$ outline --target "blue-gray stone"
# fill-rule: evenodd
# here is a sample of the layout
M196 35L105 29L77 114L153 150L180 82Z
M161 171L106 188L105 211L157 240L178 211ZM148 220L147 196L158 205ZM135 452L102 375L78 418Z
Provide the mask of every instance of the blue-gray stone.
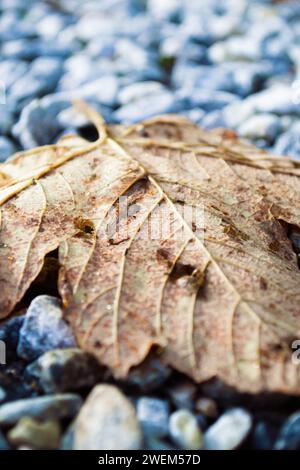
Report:
M14 144L7 138L3 136L0 136L0 162L6 161L5 160L16 152L16 148Z
M121 89L118 95L118 102L124 105L138 100L145 97L150 97L153 95L166 91L166 89L161 83L154 81L144 81L142 82L134 83L124 87Z
M102 379L103 371L99 363L94 357L83 351L77 348L69 348L67 349L55 349L45 353L27 367L27 373L37 379L41 387L46 394L68 392L87 389L92 387Z
M0 387L0 403L1 403L6 399L7 395L7 393L5 389L1 386Z
M20 331L20 335L17 350L19 356L27 360L32 360L40 356L44 353L50 350L60 348L71 348L77 345L74 337L70 328L63 319L63 313L58 299L47 295L40 295L32 301L27 311L25 319Z
M143 362L143 363L131 369L126 380L132 386L136 387L144 392L149 392L154 390L160 387L168 380L171 375L171 369L165 364L161 361L159 357L154 356L150 354Z
M24 148L27 149L42 145L50 144L54 142L62 129L57 120L58 114L64 109L70 107L70 95L62 94L57 94L49 95L39 100L37 99L30 102L22 111L18 122L13 128L13 135L18 138Z
M116 103L118 90L119 90L119 81L116 76L112 75L106 75L108 76L103 76L94 81L87 83L83 86L78 91L82 99L89 99L97 102L104 105L113 107Z
M49 13L38 22L36 26L36 30L41 37L52 40L57 37L57 36L68 24L70 22L68 17L59 13Z
M222 127L227 127L226 121L223 113L222 110L216 110L218 111L213 111L209 113L206 113L200 121L201 126L207 129L212 129Z
M271 144L275 140L282 130L282 124L280 118L272 114L261 114L259 115L255 115L251 117L239 126L237 130L239 135L245 138L255 141L261 139L263 139Z
M300 159L300 123L295 123L290 129L279 137L274 146L272 150L275 154L281 155L285 155L289 156L298 160Z
M251 103L254 110L261 113L271 113L279 115L292 114L300 116L300 107L294 95L295 91L290 85L282 84L277 84L248 98L247 102Z
M54 57L58 57L63 58L70 56L73 51L71 47L67 45L56 43L50 43L46 41L41 41L36 39L32 40L20 40L16 40L5 42L2 48L2 55L7 58L11 58L30 61L40 56Z
M6 361L9 362L14 359L16 355L16 351L19 339L20 330L23 324L24 320L24 316L18 316L20 317L15 317L8 320L0 326L0 340L5 342L6 348Z
M148 10L150 14L155 18L159 20L174 20L180 15L183 5L181 0L163 0L165 1L157 0L148 0Z
M9 450L10 448L10 447L3 433L0 430L0 451Z
M169 421L170 409L168 401L156 398L144 397L140 397L137 402L137 416L140 423L142 427L143 431L146 435L159 436L163 436L167 435L168 431L168 425Z
M202 88L206 89L224 91L236 94L242 97L246 96L254 91L263 80L272 74L272 68L263 64L227 63L217 65L203 65L199 66L194 63L183 60L179 60L175 65L172 74L172 83L177 87L187 88L193 90Z
M209 112L221 109L230 104L235 102L240 99L235 95L229 92L215 91L208 89L198 89L192 92L184 90L180 93L179 91L179 96L184 97L190 101L191 107L198 107L202 109L207 112Z
M277 428L274 424L267 421L259 421L256 425L253 432L253 444L255 450L272 450L274 446L278 432Z
M204 447L208 450L232 450L240 446L250 432L252 425L252 419L249 413L245 410L241 408L232 408L224 413L206 432L204 436Z
M80 409L82 402L80 396L73 394L56 394L58 395L45 396L18 400L4 404L0 406L0 427L12 426L25 416L42 420L70 418L74 417Z
M166 91L138 99L119 108L114 114L115 119L120 122L125 123L132 123L160 114L176 112L180 110L180 104L175 98L173 94L167 91Z
M205 46L196 43L192 40L184 36L180 36L177 32L164 40L160 46L159 52L160 54L160 61L163 63L164 60L171 59L176 60L179 58L196 63L207 63L207 50Z
M168 388L168 393L172 402L176 408L181 409L179 408L191 410L194 408L194 404L197 388L194 383L188 380L183 380L176 383L171 384Z
M31 60L37 57L39 52L38 51L38 44L34 41L18 39L19 40L14 40L5 42L2 47L2 55L8 59L25 60Z
M300 412L296 412L290 416L284 424L280 431L279 435L274 447L277 450L295 450L300 449Z
M184 110L179 113L185 116L192 121L198 124L200 124L205 116L206 114L204 110L200 109L193 109L189 110Z
M28 65L26 62L13 59L8 59L6 60L2 60L0 64L0 74L1 80L4 84L8 93L11 86L25 74L28 70Z
M15 104L16 109L22 108L27 102L36 97L39 97L54 91L61 75L62 71L62 63L60 59L40 57L32 62L29 71L13 84L10 90L10 98Z

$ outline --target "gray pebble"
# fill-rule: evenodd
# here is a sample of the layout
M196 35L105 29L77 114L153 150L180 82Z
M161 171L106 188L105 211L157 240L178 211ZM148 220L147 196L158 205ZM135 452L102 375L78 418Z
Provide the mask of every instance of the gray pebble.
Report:
M169 431L171 438L175 444L181 449L188 450L200 450L202 447L202 433L198 425L196 417L189 411L184 409L182 409L173 413L170 418Z
M57 395L46 396L40 397L23 399L7 403L0 406L0 427L6 427L11 426L18 422L22 418L26 416L40 420L71 418L75 416L81 406L82 402L80 396L73 394L59 394Z
M243 37L239 36L234 36L225 41L218 42L211 46L209 50L209 57L213 62L220 63L224 62L245 60L248 61L258 61L261 57L260 51L255 38L248 36Z
M0 327L0 340L5 342L6 348L6 359L10 362L15 359L16 355L16 351L19 339L20 330L23 324L25 316L23 315L21 316L13 317L5 321Z
M122 88L118 95L118 101L123 105L130 103L145 97L150 97L158 93L164 92L166 89L161 83L153 81L146 81L132 84Z
M133 405L129 401L115 386L103 384L95 387L90 394L75 421L74 426L74 450L131 450L140 449L142 444L142 436Z
M165 91L166 92L157 93L148 97L145 97L138 99L132 103L128 103L128 104L121 107L113 114L116 120L121 122L128 123L132 123L140 121L156 115L161 114L175 112L178 110L178 103L172 93Z
M146 435L157 436L166 436L168 432L168 426L170 411L169 403L165 400L163 400L156 398L144 397L140 397L137 402L137 416L143 430Z
M0 386L0 403L4 401L6 397L7 394L4 388Z
M168 380L171 375L171 369L167 366L157 357L150 355L145 360L143 363L131 369L127 378L126 382L138 388L144 392L149 392L154 390L160 387Z
M296 123L286 132L281 135L276 142L276 143L272 150L274 154L282 155L286 155L292 158L299 160L300 158L300 127L299 123Z
M252 419L248 412L241 408L232 408L223 414L206 432L204 436L204 445L206 450L232 450L240 446L251 430L252 424Z
M278 432L278 427L271 423L267 421L259 421L255 426L253 433L253 445L256 450L272 450L274 446Z
M24 417L8 432L8 441L14 446L27 446L34 449L49 450L54 450L59 447L61 432L59 423L56 421L39 422L29 417Z
M3 433L0 430L0 451L6 450L10 450L10 447Z
M168 388L168 393L172 402L176 408L182 408L190 410L194 409L194 403L197 390L196 386L193 382L186 380L187 381L182 381L172 384Z
M2 54L5 58L10 59L23 60L30 61L38 56L38 46L36 42L31 40L15 39L17 40L6 41L2 47Z
M11 59L2 60L0 64L0 73L1 79L5 85L8 91L12 85L18 80L27 72L28 66L24 61L22 61Z
M217 404L215 401L210 398L204 397L200 397L202 398L197 399L195 405L195 409L200 413L209 418L216 418L218 415L218 409Z
M10 90L10 100L14 101L16 109L18 109L26 104L26 101L52 92L56 87L62 71L62 63L59 59L39 57L31 63L30 70L18 80L13 85Z
M56 118L60 111L69 107L70 107L69 97L62 94L56 94L52 95L49 95L40 100L36 99L30 102L22 111L18 122L13 128L13 133L16 138L18 138L24 148L27 149L33 148L37 146L53 143L62 129L58 123Z
M119 89L119 82L117 78L113 75L106 75L108 76L103 76L94 81L82 86L80 90L80 97L83 99L90 99L104 105L113 107L112 106L116 105L117 94Z
M222 127L224 128L228 126L225 119L224 112L221 110L216 110L218 111L213 111L209 113L207 113L201 118L199 122L201 126L207 129L212 129Z
M281 120L276 116L272 114L261 114L259 115L255 115L251 117L238 127L237 131L239 135L245 138L254 140L263 139L270 143L274 141L280 133L282 129Z
M5 160L16 152L16 148L14 144L7 138L2 136L0 136L0 162L6 161Z
M300 449L300 412L296 412L290 416L284 424L280 432L275 444L274 448L277 450L295 450Z
M197 90L192 94L187 90L183 92L185 97L191 97L189 98L192 108L198 107L202 109L207 112L209 112L221 109L239 100L237 96L233 94L228 92L216 91L201 89L202 90Z
M149 13L155 18L159 20L171 20L179 14L181 9L183 6L181 0L164 0L163 2L159 0L149 0L148 5Z
M36 27L38 34L42 37L50 40L55 38L66 26L67 20L66 16L58 13L49 13L37 23Z
M10 131L13 125L14 119L12 111L10 109L7 104L3 103L4 104L0 104L0 133L3 134L8 134ZM4 101L8 100L7 99L4 93ZM0 91L0 96L2 96L2 91Z
M31 303L27 311L26 317L21 329L20 334L17 351L19 356L27 360L33 360L49 350L59 348L70 348L76 346L76 342L70 328L63 319L63 313L58 299L47 295L42 295L35 298Z
M27 367L27 372L38 380L43 390L46 394L67 392L93 387L102 377L103 371L96 359L80 349L71 348L69 349L59 349L48 351L41 356L33 363Z
M71 423L71 424L67 429L61 439L60 446L60 450L72 450L74 446L74 423Z
M294 91L290 85L281 84L279 85L275 85L268 89L254 95L248 99L252 106L253 110L262 113L271 113L279 115L291 114L300 115L300 109L299 105L295 102L293 94Z

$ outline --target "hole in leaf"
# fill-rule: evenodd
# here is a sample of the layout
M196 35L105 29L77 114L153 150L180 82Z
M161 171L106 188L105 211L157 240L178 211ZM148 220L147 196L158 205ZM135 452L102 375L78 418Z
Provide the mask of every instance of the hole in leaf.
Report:
M174 267L170 275L170 279L174 281L175 281L182 277L187 276L191 276L193 272L194 272L196 268L193 266L188 264L184 264L179 262L177 262Z
M32 283L30 287L26 292L22 299L19 301L14 310L16 312L23 309L28 307L32 300L36 297L40 295L49 295L59 297L58 286L58 275L59 269L58 252L58 248L46 255L43 266L40 272L37 277Z
M78 129L78 132L80 136L89 141L92 142L96 141L98 138L98 132L94 125L87 125L85 126L83 126Z

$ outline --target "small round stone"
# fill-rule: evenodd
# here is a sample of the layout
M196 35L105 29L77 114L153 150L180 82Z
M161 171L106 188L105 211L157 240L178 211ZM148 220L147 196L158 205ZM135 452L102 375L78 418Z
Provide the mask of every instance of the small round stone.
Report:
M171 369L166 365L157 357L150 355L144 360L142 364L132 368L129 372L129 374L126 380L127 383L138 388L144 392L149 392L154 390L160 387L170 378L171 374Z
M44 392L49 394L54 393L59 393L78 390L92 387L102 379L103 369L94 357L77 348L71 348L69 349L57 349L46 352L33 363L27 367L27 372L38 380Z
M95 387L90 394L76 419L74 426L74 450L136 450L141 448L142 442L142 433L136 415L135 410L132 404L117 387L111 385L103 384Z
M198 425L196 417L189 411L184 409L182 409L173 413L170 418L169 431L171 438L176 445L180 448L186 450L198 450L202 448L202 441L203 443L202 433Z
M76 346L76 342L70 328L63 319L63 312L59 301L57 298L46 295L42 295L35 298L31 303L29 307L23 324L21 329L17 351L19 356L27 360L32 360L38 357L47 351L58 348L68 348Z
M272 143L281 131L282 127L280 119L276 116L271 114L262 114L258 115L255 115L251 117L242 124L238 129L239 135L245 138L254 140L263 139L268 142Z
M170 415L169 407L169 403L165 400L154 398L147 397L143 397L138 399L137 406L137 416L140 423L145 434L149 435L158 436L163 436L167 435L168 431L169 413Z
M28 417L24 417L18 422L16 426L9 431L8 436L9 442L14 446L28 446L37 449L47 449L51 450L59 447L61 432L59 423L55 421L49 421L42 423Z
M18 400L7 403L0 406L0 427L12 426L25 416L34 418L40 420L53 420L67 418L71 418L75 416L81 406L82 402L80 396L73 394L56 394L58 395L45 396Z
M216 418L218 415L218 408L216 402L210 398L202 397L196 401L195 405L195 409L199 412L205 416L209 418Z
M241 408L233 408L222 415L206 432L204 436L204 447L208 450L231 450L236 448L244 441L251 429L252 425L252 419L248 412Z

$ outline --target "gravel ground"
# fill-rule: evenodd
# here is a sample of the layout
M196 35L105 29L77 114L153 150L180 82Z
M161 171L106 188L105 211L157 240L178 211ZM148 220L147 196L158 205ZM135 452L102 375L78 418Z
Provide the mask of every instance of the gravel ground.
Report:
M95 1L59 0L46 1L2 0L0 10L0 162L17 150L55 142L63 133L76 132L90 136L88 122L69 107L73 97L83 98L95 106L109 122L131 123L161 113L182 113L206 128L227 127L234 129L242 138L275 153L300 158L300 3L237 0L107 0ZM215 381L199 386L161 364L155 352L122 383L115 383L108 372L78 348L70 330L63 320L60 305L53 292L40 292L33 299L27 312L0 325L0 339L7 344L7 365L0 365L0 449L115 449L227 449L244 448L267 449L300 449L300 401L292 397L239 395Z

